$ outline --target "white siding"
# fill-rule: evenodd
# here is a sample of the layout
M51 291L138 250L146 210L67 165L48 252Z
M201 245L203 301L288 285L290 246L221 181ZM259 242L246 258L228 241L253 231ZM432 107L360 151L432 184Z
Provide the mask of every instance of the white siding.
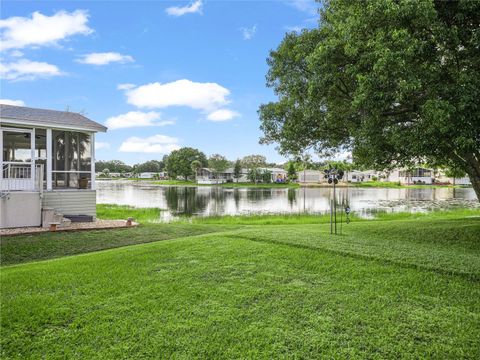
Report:
M322 181L323 177L324 174L322 172L314 170L308 170L304 171L301 171L297 172L297 178L299 182L304 183L302 182L311 183L318 183Z
M60 191L44 192L43 197L42 206L54 208L59 213L66 215L85 215L96 216L96 190L80 190L76 191L68 190L64 191Z

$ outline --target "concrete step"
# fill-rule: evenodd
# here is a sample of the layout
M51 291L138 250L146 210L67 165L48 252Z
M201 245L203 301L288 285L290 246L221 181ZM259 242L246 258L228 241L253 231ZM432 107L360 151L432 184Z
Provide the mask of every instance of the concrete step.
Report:
M43 208L42 211L42 227L46 228L50 227L50 224L54 223L58 224L58 228L66 228L71 226L71 220L63 217L63 214L62 214L55 212L54 208Z

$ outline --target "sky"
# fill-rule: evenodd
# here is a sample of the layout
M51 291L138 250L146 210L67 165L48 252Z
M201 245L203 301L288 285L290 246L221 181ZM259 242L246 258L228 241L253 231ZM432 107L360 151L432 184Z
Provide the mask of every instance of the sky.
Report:
M317 5L313 0L229 1L198 0L188 1L15 1L2 0L0 7L0 78L0 102L33 107L81 112L91 119L108 126L109 130L96 136L96 160L118 159L130 164L161 158L173 150L186 146L195 147L209 155L219 153L232 160L251 154L264 154L268 161L280 163L286 160L276 152L274 145L260 145L260 123L257 112L259 105L277 99L271 90L265 86L265 76L268 70L266 60L270 51L278 46L286 32L315 27L318 21Z

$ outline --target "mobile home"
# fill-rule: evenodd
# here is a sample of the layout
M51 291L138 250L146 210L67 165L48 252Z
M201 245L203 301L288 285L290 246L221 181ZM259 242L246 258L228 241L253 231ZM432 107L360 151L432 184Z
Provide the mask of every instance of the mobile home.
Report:
M105 132L108 128L77 113L7 105L0 105L0 146L2 150L0 154L0 228L42 225L42 208L58 215L81 215L96 216L95 161L95 133Z

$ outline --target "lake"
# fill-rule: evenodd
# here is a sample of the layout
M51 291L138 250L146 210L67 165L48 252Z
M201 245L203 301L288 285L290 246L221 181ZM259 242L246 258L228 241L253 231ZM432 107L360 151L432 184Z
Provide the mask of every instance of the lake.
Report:
M167 221L180 215L189 216L237 215L258 214L313 213L324 213L329 211L333 188L238 188L232 189L221 187L210 187L160 186L142 182L120 181L97 181L97 203L106 204L128 205L136 207L155 207L165 210L161 212L161 221ZM364 217L371 217L376 211L398 212L402 211L421 212L443 209L480 207L472 188L426 188L414 189L360 188L350 187L348 188L337 188L337 202L348 206L358 215Z

